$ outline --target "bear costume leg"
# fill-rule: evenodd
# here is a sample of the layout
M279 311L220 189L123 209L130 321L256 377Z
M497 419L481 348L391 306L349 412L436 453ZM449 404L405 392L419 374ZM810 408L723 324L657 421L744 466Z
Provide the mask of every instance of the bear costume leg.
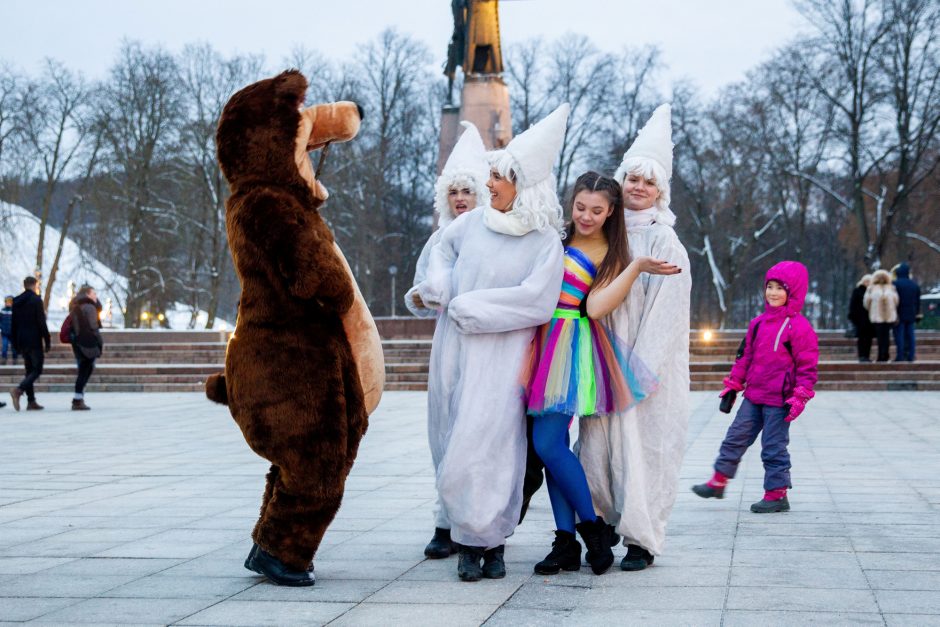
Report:
M251 536L258 545L293 570L304 571L308 569L327 529L340 506L345 482L345 475L334 477L330 486L324 485L323 478L311 477L301 470L292 473L281 467L273 466L268 475L260 517Z

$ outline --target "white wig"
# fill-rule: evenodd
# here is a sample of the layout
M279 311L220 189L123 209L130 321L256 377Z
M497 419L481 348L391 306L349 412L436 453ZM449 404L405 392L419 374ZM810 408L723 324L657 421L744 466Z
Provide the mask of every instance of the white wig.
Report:
M563 235L564 229L563 211L556 192L556 179L552 174L533 184L523 188L517 183L515 174L516 164L513 156L505 150L496 150L486 153L490 166L502 176L516 182L516 195L512 203L511 213L517 216L521 222L534 230L542 230L550 227Z
M438 224L441 228L446 226L456 218L448 202L449 191L453 189L468 188L476 194L476 206L483 205L490 196L486 184L486 180L478 181L479 175L467 170L458 170L451 172L446 172L439 176L435 184L434 208L438 215Z
M623 187L628 175L632 174L641 176L648 180L653 180L660 194L653 205L657 207L656 221L673 227L677 218L670 208L671 196L669 178L663 166L657 161L647 157L635 156L625 158L616 172L615 178Z

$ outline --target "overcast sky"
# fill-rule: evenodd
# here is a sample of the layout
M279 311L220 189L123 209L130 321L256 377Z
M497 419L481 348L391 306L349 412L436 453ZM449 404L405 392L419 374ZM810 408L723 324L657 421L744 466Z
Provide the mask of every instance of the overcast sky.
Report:
M0 0L0 61L28 73L36 73L44 56L54 57L94 78L103 77L123 38L136 39L148 44L162 44L174 52L191 42L206 41L224 53L247 52L264 54L270 67L278 69L293 45L302 44L338 59L350 57L360 45L390 25L426 43L435 57L435 67L443 63L453 26L449 0L110 0ZM806 26L790 0L503 0L500 4L502 45L538 36L551 39L567 32L585 34L601 49L616 51L625 45L655 44L661 48L670 78L690 77L710 95L725 84L742 79L747 71Z

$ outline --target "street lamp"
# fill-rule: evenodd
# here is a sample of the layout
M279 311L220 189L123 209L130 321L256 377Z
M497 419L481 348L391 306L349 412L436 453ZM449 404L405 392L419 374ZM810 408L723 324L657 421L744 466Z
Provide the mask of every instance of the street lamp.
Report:
M392 317L396 317L396 277L398 269L396 265L389 265L388 271L391 277L391 286L390 309Z

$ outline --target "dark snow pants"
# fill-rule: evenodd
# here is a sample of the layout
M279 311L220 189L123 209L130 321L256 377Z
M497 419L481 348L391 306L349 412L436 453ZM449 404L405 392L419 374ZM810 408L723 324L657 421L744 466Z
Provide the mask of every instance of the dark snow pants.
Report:
M779 407L755 404L744 398L742 405L729 428L721 446L718 458L713 469L732 479L744 454L761 433L761 456L765 471L763 487L767 490L792 487L790 481L790 458L787 448L789 441L789 423L784 420L789 412L789 406Z

